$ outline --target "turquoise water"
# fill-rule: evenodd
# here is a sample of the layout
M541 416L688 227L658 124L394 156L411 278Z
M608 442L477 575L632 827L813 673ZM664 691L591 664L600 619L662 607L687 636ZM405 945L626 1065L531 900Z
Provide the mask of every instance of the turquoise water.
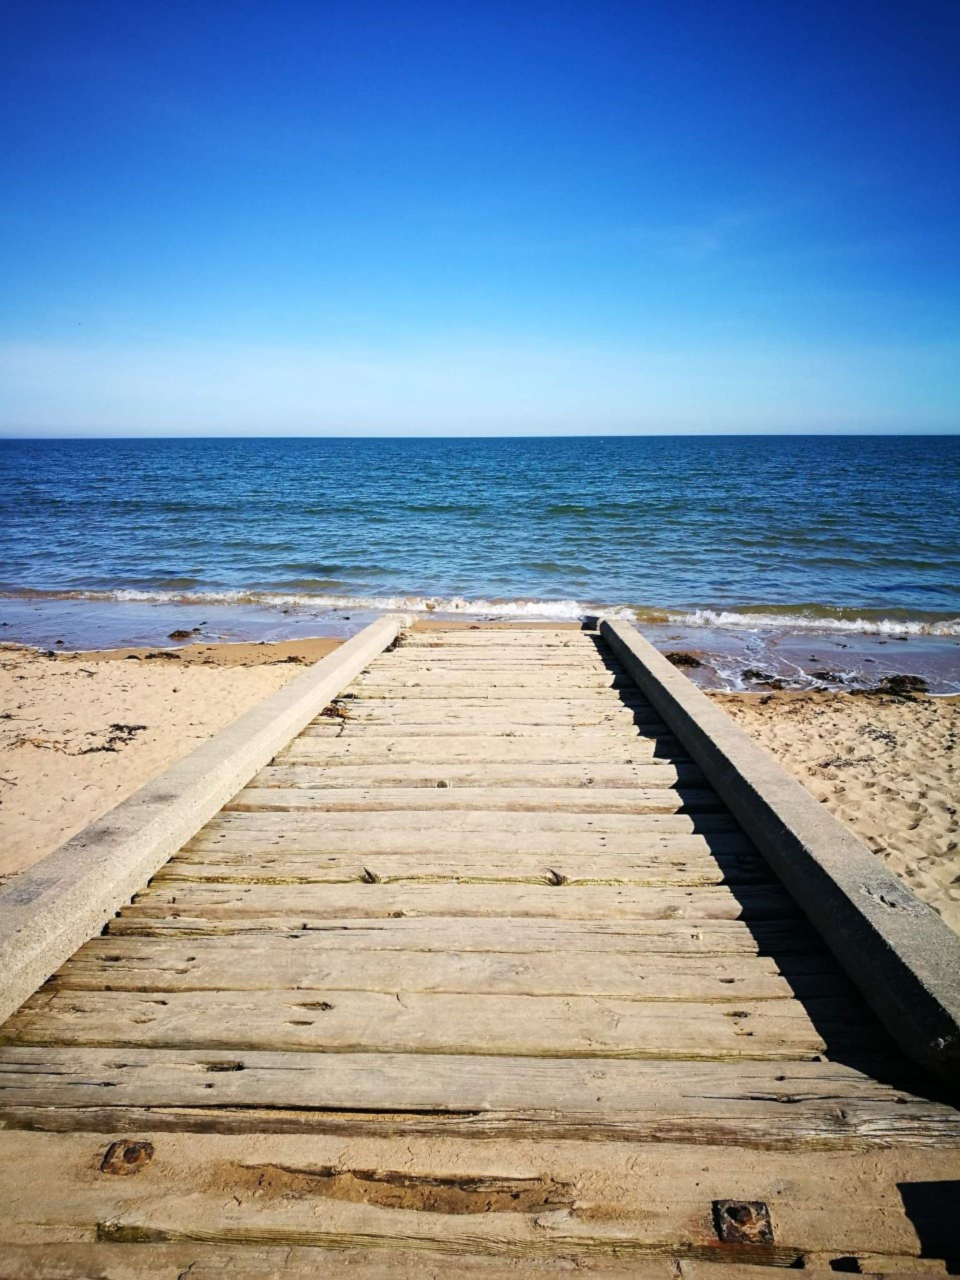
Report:
M189 616L222 635L285 635L354 625L374 611L395 607L468 616L575 618L598 608L614 609L646 626L718 633L955 638L960 634L960 438L701 437L447 440L0 441L0 614L16 636L51 644L50 633L67 631L70 645L158 639L168 616Z
M264 440L4 442L0 444L0 590L193 600L355 605L386 600L468 606L547 604L558 615L596 604L685 614L753 611L817 618L836 610L851 620L945 626L960 618L960 438L785 438L781 437L456 440Z

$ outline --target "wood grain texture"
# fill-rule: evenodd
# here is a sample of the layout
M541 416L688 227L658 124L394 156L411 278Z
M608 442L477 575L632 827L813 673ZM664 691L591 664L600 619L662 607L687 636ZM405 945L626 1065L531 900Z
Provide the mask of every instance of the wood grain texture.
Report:
M596 885L465 884L349 883L285 885L221 885L202 882L160 883L137 897L124 913L125 918L200 917L209 919L264 918L298 921L414 916L447 918L518 918L596 920L786 920L797 913L792 901L775 886L753 886L688 888Z
M183 881L214 881L237 884L268 884L433 882L543 884L555 887L583 885L628 885L658 887L706 887L711 885L774 883L766 865L756 854L725 854L714 852L685 855L659 853L579 856L563 852L550 859L523 853L484 852L454 856L422 850L398 854L258 854L252 849L225 859L214 853L204 860L194 855L173 858L151 883L156 884Z
M248 830L284 835L306 831L317 833L328 830L340 833L359 832L372 835L382 831L396 832L409 831L447 833L451 839L461 832L477 831L502 833L522 837L527 834L562 834L564 838L593 834L630 836L738 833L740 829L726 811L709 811L701 813L579 813L575 811L530 812L491 809L466 810L454 815L446 811L410 810L402 809L364 813L346 811L338 813L282 811L276 813L223 809L193 840L200 839L224 830Z
M795 995L826 997L846 990L835 968L826 957L814 956L776 961L768 956L735 957L634 954L517 952L439 952L339 949L321 934L273 937L238 937L227 948L210 939L150 939L107 937L91 940L49 984L45 990L180 991L258 990L297 991L326 989L494 994L613 996L634 1000L718 1001L734 1007L740 1000L788 999Z
M758 1149L864 1150L887 1145L892 1137L906 1146L960 1148L958 1112L843 1066L823 1063L602 1061L508 1057L379 1055L374 1072L368 1055L207 1050L127 1049L120 1060L112 1049L0 1047L0 1119L9 1126L126 1132L145 1126L228 1132L316 1132L445 1136L715 1143Z
M4 1203L5 1236L14 1245L87 1241L121 1245L199 1243L223 1246L380 1247L434 1250L445 1254L453 1269L460 1254L503 1259L556 1261L582 1255L626 1262L661 1257L735 1261L760 1260L755 1246L718 1248L712 1212L714 1199L761 1199L770 1205L774 1243L763 1250L762 1261L791 1265L808 1253L919 1258L922 1244L902 1202L888 1188L957 1177L957 1151L909 1147L865 1152L799 1150L789 1154L790 1182L784 1185L784 1153L709 1146L669 1143L648 1145L641 1153L632 1143L573 1141L500 1145L460 1138L415 1139L263 1134L254 1143L246 1136L146 1132L139 1135L153 1145L154 1157L136 1177L116 1178L99 1172L108 1142L98 1134L10 1132L0 1135L0 1199Z
M613 997L349 991L330 989L321 993L296 991L190 992L43 991L30 999L3 1027L0 1043L287 1050L461 1054L583 1058L753 1058L783 1060L815 1059L826 1051L828 1042L841 1045L865 1038L865 1029L851 1001L829 997L807 1000L740 1001L734 1008L712 1002L680 1001L637 1002Z
M605 789L601 787L560 789L547 787L495 788L491 786L414 788L380 786L364 788L316 788L301 773L293 786L276 783L272 786L249 785L222 808L222 812L285 812L364 813L413 811L419 813L451 812L458 819L465 811L494 812L500 814L516 812L535 813L645 814L649 813L724 812L722 801L712 788L680 786L665 782L662 786Z
M391 763L360 765L332 765L321 759L302 763L275 764L261 771L252 781L255 787L292 786L343 788L355 787L456 788L495 788L514 787L623 789L682 785L687 787L703 785L702 773L688 761L657 761L645 764L546 764L446 763L439 765Z
M390 762L423 765L490 762L499 765L515 763L577 764L587 768L604 764L647 764L659 758L671 760L683 754L676 740L664 734L641 735L631 729L624 732L596 732L596 727L585 724L571 726L571 734L560 733L556 725L522 726L510 721L486 728L475 721L431 725L391 723L384 731L358 733L348 721L338 733L332 734L325 728L304 734L277 756L277 763L325 761L331 765L372 764Z

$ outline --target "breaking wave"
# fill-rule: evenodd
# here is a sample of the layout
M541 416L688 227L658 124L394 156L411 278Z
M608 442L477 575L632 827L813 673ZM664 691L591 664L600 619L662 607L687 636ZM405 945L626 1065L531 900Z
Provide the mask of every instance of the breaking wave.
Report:
M658 620L666 619L672 624L716 629L838 632L852 634L891 636L960 636L960 617L930 616L886 616L864 611L812 608L808 611L785 609L722 609L698 608L685 612L668 611L657 615ZM639 610L637 619L644 622L643 611Z
M245 607L302 612L317 616L349 610L359 612L400 611L427 614L566 621L575 621L596 614L646 625L666 625L742 631L812 631L887 636L960 636L960 617L930 613L847 609L811 604L792 606L763 606L667 608L562 599L508 599L392 594L337 594L251 590L195 590L174 588L46 591L0 587L0 598L35 600L72 600L122 604L177 605L188 607Z

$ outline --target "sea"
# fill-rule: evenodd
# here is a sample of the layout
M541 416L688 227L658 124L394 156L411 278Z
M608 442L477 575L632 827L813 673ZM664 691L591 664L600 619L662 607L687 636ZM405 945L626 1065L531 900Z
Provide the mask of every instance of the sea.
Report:
M733 689L864 687L896 673L919 674L936 693L960 693L960 437L814 436L487 438L0 440L0 641L64 649L173 644L169 633L185 628L201 639L277 639L352 633L381 611L399 609L432 618L570 621L605 612L634 623L666 651L693 652L704 664L690 673L703 683Z

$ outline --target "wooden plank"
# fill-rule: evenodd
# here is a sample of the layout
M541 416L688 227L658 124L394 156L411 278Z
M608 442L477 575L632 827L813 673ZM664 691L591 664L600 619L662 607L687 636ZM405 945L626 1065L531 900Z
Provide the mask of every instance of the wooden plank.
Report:
M601 662L572 664L561 668L546 667L537 662L526 662L521 664L487 663L480 670L469 664L438 663L435 667L428 664L374 664L355 679L351 687L355 690L380 685L394 686L404 690L420 690L434 686L454 684L479 690L489 687L523 688L530 687L547 689L554 693L565 690L609 690L628 687L639 693L631 677L621 669L612 669ZM578 692L570 696L585 696Z
M567 1140L712 1143L767 1150L863 1150L891 1145L957 1150L960 1146L960 1117L954 1109L890 1086L841 1064L761 1061L690 1062L613 1059L585 1064L582 1059L486 1058L477 1056L380 1054L372 1071L370 1055L208 1050L127 1049L119 1061L115 1051L91 1048L0 1047L0 1120L5 1126L67 1131L101 1127L110 1133L135 1132L140 1127L201 1129L224 1133L305 1132L384 1136L396 1134Z
M550 672L567 669L598 671L624 671L623 666L602 650L575 650L544 647L524 649L521 653L511 650L484 651L475 647L466 653L463 649L452 649L445 646L411 650L403 646L376 659L367 670L454 669L476 671L495 668L529 671L535 668Z
M292 811L284 813L223 811L208 823L203 832L213 832L234 827L271 833L282 837L305 830L318 834L326 829L339 832L360 831L370 836L379 831L441 831L452 837L457 832L478 831L495 832L505 837L532 834L563 833L565 837L578 834L663 835L709 834L738 831L737 825L726 812L658 814L654 813L581 813L564 811L541 813L506 810L465 810L452 819L450 812L398 810L362 813L348 811L332 814Z
M368 788L317 788L301 777L299 785L247 786L223 807L223 812L397 813L401 811L462 813L468 811L495 811L499 813L573 812L580 814L666 814L722 811L723 806L716 792L709 788L680 787L666 784L660 786L611 789L530 787L496 788L491 786L414 788L380 786Z
M415 706L421 702L463 702L469 711L476 704L508 706L513 703L562 702L571 707L590 707L639 708L639 714L654 715L645 704L639 703L632 684L628 687L574 687L569 693L567 681L559 680L554 683L533 683L522 686L500 685L488 682L473 684L448 683L432 685L365 685L355 682L349 690L349 701L360 704L403 701Z
M434 952L555 953L561 950L580 953L738 956L770 954L782 960L822 953L819 941L809 928L798 920L750 921L703 920L690 923L682 920L559 920L499 917L492 921L481 917L368 918L338 921L315 920L308 923L262 918L203 919L137 917L123 913L110 923L107 938L230 938L233 946L240 936L260 936L270 944L282 937L310 941L311 945L336 949Z
M559 679L555 686L490 688L485 682L474 686L438 685L427 687L390 686L396 693L374 690L369 694L355 682L337 699L349 708L351 703L358 712L362 709L370 713L391 711L394 707L386 705L395 702L411 709L427 712L431 708L421 708L420 703L448 703L446 710L468 712L486 710L489 715L514 703L521 710L543 711L548 710L572 712L605 708L629 712L661 722L661 718L648 701L634 689L592 688L575 688L571 690L565 681Z
M626 765L603 763L592 764L576 763L546 764L451 763L439 764L386 762L382 764L354 765L331 765L322 758L309 758L309 763L275 765L261 771L252 781L253 786L369 787L433 788L443 783L458 787L476 787L631 788L700 784L703 776L696 767L683 761L657 760L649 763ZM292 747L283 757L290 758Z
M447 705L427 699L417 704L406 701L381 705L352 701L336 708L334 712L343 733L383 737L397 734L429 737L439 733L446 736L510 736L525 730L548 729L558 736L586 731L609 737L673 739L660 721L639 719L623 708L589 709L573 712L528 707L500 709L478 701L470 708L461 703ZM307 740L318 735L309 725L299 739ZM584 758L581 743L570 743L578 748L577 758ZM329 727L324 722L320 731L328 737Z
M391 675L375 671L354 681L350 688L350 696L357 698L465 698L469 700L514 697L525 699L554 699L561 697L571 700L599 698L606 700L618 699L619 691L636 693L636 687L630 677L604 672L597 673L576 671L561 672L552 677L536 670L516 673L502 670L487 672L424 672Z
M366 728L354 733L348 721L340 737L312 731L300 736L275 758L280 763L323 760L330 764L375 763L383 762L417 764L455 763L570 763L588 766L610 763L650 763L658 758L671 759L683 754L678 742L668 735L641 735L632 730L596 732L596 728L560 733L556 726L535 727L506 724L486 730L481 723L446 725L391 725L382 732Z
M543 953L415 952L337 950L309 935L277 938L239 937L226 944L219 940L98 938L85 945L47 984L46 990L178 991L259 990L328 990L406 991L488 994L615 996L626 999L720 1001L737 1008L738 1001L836 995L847 990L835 966L822 953L778 962L768 956L622 955L613 964L608 953L547 954Z
M404 687L408 685L453 683L479 686L487 682L512 686L541 685L562 693L566 687L605 690L615 690L614 680L619 680L638 697L642 696L627 672L615 664L608 664L598 660L584 661L515 661L499 659L456 661L449 658L424 662L406 660L372 664L358 677L356 685L387 683Z
M604 651L606 647L596 636L588 636L565 638L561 636L512 636L456 635L450 634L430 640L406 639L397 649L404 653L428 653L435 649L446 651L477 651L522 653L547 650L589 654Z
M595 636L584 636L566 640L558 636L449 636L429 641L408 640L398 647L401 653L430 653L437 648L446 653L511 653L516 654L535 653L551 650L555 652L578 654L604 653Z
M123 910L127 918L187 917L288 919L292 921L375 918L396 916L497 917L539 917L555 919L624 919L767 920L789 918L797 913L792 901L775 886L738 886L735 892L726 886L684 889L625 886L567 886L480 884L380 884L230 885L179 883L153 886Z
M448 1275L456 1274L460 1254L501 1260L575 1260L581 1254L629 1264L654 1258L704 1258L716 1262L758 1261L758 1246L718 1246L712 1205L719 1199L761 1200L769 1204L774 1243L762 1248L762 1261L791 1265L813 1251L839 1256L907 1256L919 1263L923 1245L897 1189L957 1179L958 1152L922 1148L858 1151L799 1150L790 1155L790 1178L784 1178L784 1153L701 1145L660 1144L573 1142L499 1144L477 1139L345 1138L339 1135L262 1135L254 1146L243 1136L146 1132L136 1135L151 1143L154 1155L133 1178L100 1173L109 1140L99 1134L8 1132L0 1135L0 1197L4 1204L4 1237L13 1244L95 1241L121 1244L198 1242L215 1245L425 1248L447 1254Z
M175 1244L72 1244L6 1246L4 1253L12 1273L20 1280L136 1280L146 1276L174 1280L189 1275L190 1280L222 1280L223 1275L250 1280L313 1280L355 1280L359 1274L366 1280L449 1280L450 1256L433 1251L386 1248L335 1250L331 1248L270 1246L255 1244L222 1246L191 1243ZM635 1259L625 1266L608 1257L580 1256L575 1261L578 1274L599 1275L608 1280L717 1280L707 1270L713 1263L667 1257ZM571 1262L568 1257L554 1264L540 1261L495 1261L486 1256L457 1254L457 1275L478 1280L515 1280L520 1273L535 1280L569 1280ZM888 1256L866 1259L859 1272L870 1280L902 1280L913 1260ZM727 1263L722 1280L769 1280L771 1268ZM804 1269L809 1280L834 1280L828 1260L807 1253ZM937 1264L926 1263L930 1275L947 1275Z
M421 852L395 855L328 854L324 855L246 852L224 858L211 851L204 860L195 855L171 860L151 882L155 885L197 880L236 884L251 883L288 884L316 883L381 882L535 883L552 885L613 884L690 887L724 884L774 883L772 875L763 860L753 854L676 856L671 854L574 856L565 852L548 861L533 854L427 855Z
M505 856L539 856L551 864L570 857L617 856L699 856L745 853L753 848L740 832L675 832L654 829L640 833L501 831L494 829L444 831L440 828L357 830L318 829L301 815L288 815L299 820L276 825L271 815L230 813L212 821L177 854L177 861L240 860L251 857L261 860L270 855L337 856L409 855L414 857Z
M501 696L494 691L488 696L468 697L448 696L404 696L386 697L353 695L338 702L338 713L357 723L372 724L400 722L453 723L460 721L506 725L517 724L552 724L583 728L595 723L614 725L629 731L631 727L667 733L666 724L650 710L619 699L613 694L607 697L600 694L582 698L525 698Z
M64 991L44 990L32 997L1 1029L0 1044L292 1050L382 1053L504 1055L571 1058L814 1059L827 1052L827 1044L879 1048L849 999L740 1001L736 1005L688 1000L645 1002L612 997L357 991L353 990L173 992Z
M420 1248L409 1250L380 1245L371 1249L273 1246L252 1242L239 1245L211 1245L190 1241L178 1243L63 1243L36 1245L3 1245L3 1255L9 1275L21 1280L175 1280L224 1280L318 1280L450 1280L451 1262L450 1255ZM456 1276L465 1280L516 1280L521 1273L530 1280L570 1280L570 1261L566 1258L554 1264L537 1261L498 1261L487 1256L456 1254ZM603 1276L603 1280L700 1280L701 1273L690 1270L697 1264L688 1261L681 1272L675 1258L639 1258L624 1266L606 1257L584 1257L576 1259L577 1275ZM727 1266L722 1280L764 1280L766 1269L758 1276L756 1267ZM807 1280L833 1280L832 1273L807 1271ZM885 1280L881 1273L871 1270L867 1280Z

